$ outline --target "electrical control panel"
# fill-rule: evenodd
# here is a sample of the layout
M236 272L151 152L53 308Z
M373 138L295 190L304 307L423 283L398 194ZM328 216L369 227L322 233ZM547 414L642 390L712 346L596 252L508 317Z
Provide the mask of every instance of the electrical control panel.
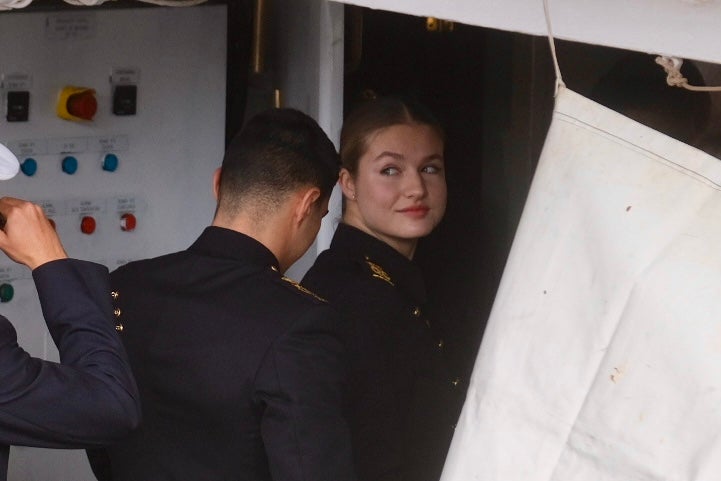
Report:
M41 204L55 226L70 256L106 264L111 270L131 260L150 257L187 248L211 220L215 203L212 193L212 174L221 163L224 147L226 72L226 8L223 4L185 8L153 7L0 12L0 140L18 157L22 170L14 179L0 182L0 195L28 199ZM57 361L57 351L45 327L30 271L0 254L0 312L16 326L20 344L35 356ZM93 480L83 452L12 447L10 478L27 481L52 479Z

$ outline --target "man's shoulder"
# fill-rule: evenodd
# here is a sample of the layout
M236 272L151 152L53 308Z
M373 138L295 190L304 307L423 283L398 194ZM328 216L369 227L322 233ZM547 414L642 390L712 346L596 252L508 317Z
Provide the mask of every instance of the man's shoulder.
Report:
M13 344L17 341L16 332L14 327L8 319L0 314L0 348L4 344L8 345Z
M163 255L157 257L135 260L131 260L123 264L111 271L110 275L112 280L122 279L129 276L136 276L140 274L145 274L178 265L183 259L188 257L188 251L180 251Z

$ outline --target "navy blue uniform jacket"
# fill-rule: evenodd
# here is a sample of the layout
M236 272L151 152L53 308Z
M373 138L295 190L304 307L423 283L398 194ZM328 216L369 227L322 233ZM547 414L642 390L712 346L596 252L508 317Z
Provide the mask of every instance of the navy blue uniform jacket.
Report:
M303 279L302 284L325 298L340 311L343 320L342 333L348 351L350 367L347 415L351 428L355 464L359 479L363 481L435 481L439 479L462 400L462 393L455 378L449 371L443 355L444 346L433 326L423 313L426 294L421 272L417 266L387 244L351 226L339 224L335 233L330 248L322 253Z
M9 445L19 445L58 448L79 448L104 445L125 435L138 424L140 412L137 391L113 321L108 271L104 266L78 260L64 259L44 264L33 271L43 314L51 335L60 352L60 364L33 358L17 344L16 330L5 317L0 316L0 480L6 480Z
M326 303L280 275L274 255L257 241L236 231L209 226L188 250L153 259L129 263L111 274L113 288L119 293L116 306L122 311L120 319L124 327L122 335L139 388L144 412L143 425L134 435L108 449L110 469L99 452L90 453L91 465L99 478L118 481L207 480L344 481L354 479L347 424L342 417L341 396L344 373L342 346L336 335L337 315Z

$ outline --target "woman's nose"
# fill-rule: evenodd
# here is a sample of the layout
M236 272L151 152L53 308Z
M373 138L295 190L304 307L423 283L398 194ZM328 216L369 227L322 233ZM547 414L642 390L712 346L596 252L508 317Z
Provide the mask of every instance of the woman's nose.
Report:
M412 172L407 175L406 181L404 187L404 193L407 197L411 198L415 197L417 198L421 198L425 196L427 191L426 189L425 182L421 174L417 172Z

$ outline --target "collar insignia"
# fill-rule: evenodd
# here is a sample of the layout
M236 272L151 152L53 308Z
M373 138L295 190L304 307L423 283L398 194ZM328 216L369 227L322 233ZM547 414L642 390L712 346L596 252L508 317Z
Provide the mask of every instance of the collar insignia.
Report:
M366 256L365 261L371 270L372 272L372 276L376 278L380 279L388 283L392 286L394 286L394 284L387 272L383 268L377 264L371 261Z

